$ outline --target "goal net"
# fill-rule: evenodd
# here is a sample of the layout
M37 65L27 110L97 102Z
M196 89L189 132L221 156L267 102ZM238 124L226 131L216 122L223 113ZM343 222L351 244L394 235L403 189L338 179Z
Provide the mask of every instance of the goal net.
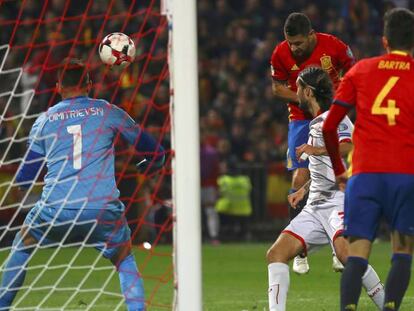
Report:
M102 98L128 112L145 130L153 135L167 150L165 167L157 173L146 175L138 174L135 165L142 155L118 138L115 143L115 162L116 180L121 200L125 206L125 213L131 232L133 252L144 282L147 310L167 310L172 308L174 276L171 245L172 233L170 123L169 103L170 99L169 74L167 55L168 37L168 23L165 16L161 15L159 1L147 0L47 0L43 1L23 0L0 0L0 208L0 260L2 273L15 234L21 229L26 215L40 198L43 181L42 173L26 192L21 192L15 184L16 172L26 155L29 132L37 116L61 100L55 88L57 71L61 68L62 60L68 57L82 58L86 63L94 84L89 96L93 98ZM60 242L52 247L39 247L32 253L25 281L13 303L12 310L126 310L121 292L117 273L112 264L83 239L69 243ZM105 67L100 60L97 49L102 38L113 32L123 32L131 37L137 48L136 60L122 72Z

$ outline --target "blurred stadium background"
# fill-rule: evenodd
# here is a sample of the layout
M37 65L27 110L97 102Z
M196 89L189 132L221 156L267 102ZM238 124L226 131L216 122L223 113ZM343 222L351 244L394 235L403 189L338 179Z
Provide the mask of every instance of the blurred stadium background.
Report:
M248 213L222 213L219 235L212 237L209 232L205 214L203 218L203 238L206 243L218 244L216 253L214 246L205 246L204 253L221 262L230 261L244 252L256 255L242 264L239 273L251 271L252 286L259 289L250 300L258 303L235 304L234 308L229 304L215 307L216 296L207 294L208 310L262 310L266 305L266 267L264 257L267 244L274 239L287 222L286 196L290 185L290 177L285 170L288 113L286 105L277 102L272 94L269 59L275 45L283 39L283 23L288 14L299 10L309 16L316 31L334 34L350 45L357 59L381 53L382 16L386 10L396 6L414 9L414 1L406 0L213 0L198 0L198 42L200 103L201 188L218 188L217 180L233 170L246 177L252 188L246 186L243 191L249 195ZM35 94L26 115L35 115L58 101L54 92L55 74L60 62L72 49L75 56L89 59L96 86L92 95L104 98L122 107L154 134L162 137L165 145L170 146L168 69L166 65L168 33L165 18L159 14L159 1L62 0L36 1L0 0L0 47L10 43L12 47L2 70L23 67L24 73L16 89L17 93L34 87ZM122 199L128 208L128 220L133 229L137 252L144 251L140 243L150 241L153 245L164 244L161 259L171 241L171 182L168 168L156 179L141 179L134 170L134 154L121 143L117 147L118 182ZM25 141L34 118L24 118L16 133L19 117L27 107L28 101L21 97L14 97L8 106L8 96L0 96L0 109L3 119L0 125L0 156L7 165L0 166L0 184L5 185L12 180L18 165L12 161L23 157L26 148ZM99 63L96 45L103 36L121 28L137 42L138 59L119 80L116 73L111 73ZM2 186L0 190L1 203L0 220L3 231L14 215L14 225L20 224L27 210L12 208L22 200L16 190ZM13 86L17 77L1 73L0 94L6 94ZM205 273L210 294L216 286L208 277L216 271L210 266L214 260L204 259ZM385 264L389 261L385 246L381 248L386 253L373 259ZM8 234L0 241L4 247L9 244L13 234ZM314 264L320 256L310 260L315 270L324 269L323 264ZM227 242L260 243L254 246L234 245ZM172 271L161 282L171 284ZM0 64L5 54L4 48L0 53ZM386 239L386 227L379 237ZM37 194L35 189L30 199L36 199ZM247 284L243 289L243 294L249 291ZM338 276L330 276L330 281L337 280ZM226 284L223 278L214 281ZM169 304L165 300L159 308ZM332 306L337 306L334 295ZM226 290L219 286L217 292ZM291 310L303 310L297 306Z

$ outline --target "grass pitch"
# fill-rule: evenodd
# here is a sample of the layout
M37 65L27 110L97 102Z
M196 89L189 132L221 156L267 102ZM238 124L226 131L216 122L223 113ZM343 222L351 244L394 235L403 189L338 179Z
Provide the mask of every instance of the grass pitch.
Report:
M265 261L265 253L270 244L224 245L217 248L209 246L204 247L203 259L204 267L203 271L204 281L204 306L203 311L242 311L268 311L267 290L267 265ZM309 274L302 276L291 273L290 286L287 309L289 311L332 311L339 310L339 290L340 274L332 272L332 261L330 248L326 247L319 251L309 256L310 270ZM382 281L385 282L390 262L390 243L379 243L374 245L370 262L379 274ZM414 281L407 291L403 304L402 311L414 310ZM358 310L366 311L377 310L363 289Z
M60 250L41 250L32 259L25 286L16 299L15 310L34 310L33 306L37 306L39 310L125 310L120 294L118 277L107 261L99 257L93 249L87 249L78 253L76 249L67 248ZM203 311L264 311L268 309L267 296L267 265L265 259L265 251L270 244L227 244L216 246L204 245L203 250ZM340 274L331 271L331 251L326 247L317 253L310 255L309 260L311 268L309 275L299 276L292 273L287 310L298 311L304 310L309 311L330 311L339 310L339 284ZM173 286L171 264L171 248L167 246L159 246L149 250L140 250L135 253L141 271L144 273L146 293L149 304L148 311L171 310ZM375 244L370 262L379 274L382 280L385 280L390 261L390 247L388 243ZM414 310L414 282L410 284L401 311ZM363 291L358 310L377 310ZM4 260L7 252L1 252L0 261ZM51 268L46 271L43 269L46 262Z

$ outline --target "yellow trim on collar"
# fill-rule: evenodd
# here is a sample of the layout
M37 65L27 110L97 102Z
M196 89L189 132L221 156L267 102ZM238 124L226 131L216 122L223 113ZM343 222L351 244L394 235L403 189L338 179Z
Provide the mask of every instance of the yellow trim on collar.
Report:
M400 50L393 50L389 53L392 54L394 54L406 56L408 55L408 53Z

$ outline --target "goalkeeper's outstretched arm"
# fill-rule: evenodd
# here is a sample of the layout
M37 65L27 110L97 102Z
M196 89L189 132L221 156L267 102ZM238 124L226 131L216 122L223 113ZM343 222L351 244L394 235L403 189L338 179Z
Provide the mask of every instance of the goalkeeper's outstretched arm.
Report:
M45 156L39 153L32 150L29 151L21 166L19 167L16 178L15 182L19 185L20 188L29 188L32 183L36 181L43 167L45 160Z
M147 133L143 130L141 130L140 137L138 141L135 145L135 149L139 152L143 152L147 154L144 159L145 160L140 161L137 165L138 170L144 173L150 173L159 169L162 167L165 161L165 150L162 145L155 140L151 135Z
M138 163L138 167L141 171L145 171L149 168L153 169L157 169L161 168L165 161L165 150L161 144L151 135L148 133L138 124L123 110L113 105L111 111L112 117L108 120L112 123L112 127L121 134L124 139L130 144L134 146L138 153L144 154L144 160Z
M140 136L136 144L135 145L135 149L139 152L147 154L146 156L145 154L145 159L149 160L163 164L165 160L165 151L162 145L156 141L154 137L145 131L141 129L140 132Z

